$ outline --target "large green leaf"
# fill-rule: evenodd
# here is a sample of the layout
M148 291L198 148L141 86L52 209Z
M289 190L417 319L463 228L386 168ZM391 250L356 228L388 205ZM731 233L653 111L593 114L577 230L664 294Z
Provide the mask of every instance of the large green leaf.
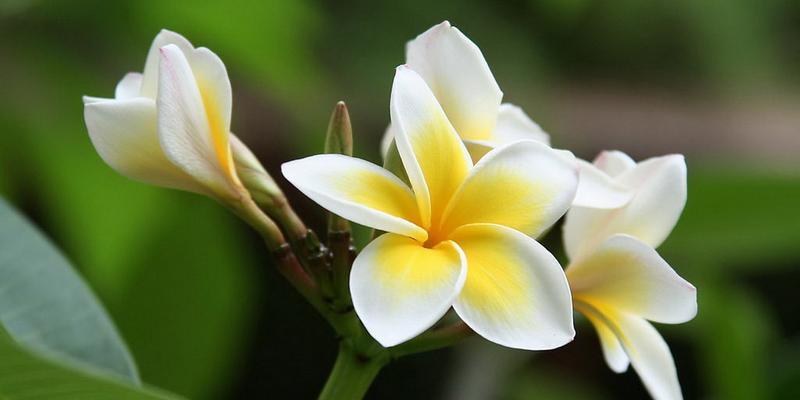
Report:
M135 384L139 384L139 377L131 355L106 312L85 283L60 252L4 200L0 199L0 323L9 336L26 347L44 353L90 365L100 370L107 371Z
M131 383L85 367L71 368L62 362L51 360L27 351L18 345L4 332L0 332L0 398L10 400L23 399L30 400L45 399L49 400L60 399L106 399L110 400L157 399L166 400L179 398L157 390L138 387Z

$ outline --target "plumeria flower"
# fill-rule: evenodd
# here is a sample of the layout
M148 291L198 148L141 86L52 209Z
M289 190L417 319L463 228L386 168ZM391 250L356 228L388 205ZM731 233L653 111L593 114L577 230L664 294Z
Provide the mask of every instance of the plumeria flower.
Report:
M556 221L569 207L578 184L575 165L541 143L524 141L493 149L474 166L463 143L431 90L418 73L403 65L397 69L392 90L390 110L398 148L411 187L385 169L365 161L341 155L319 155L283 164L283 175L302 192L328 210L354 222L386 232L370 243L354 260L350 284L354 307L369 333L384 346L392 346L410 339L430 327L452 307L467 325L488 340L510 347L528 349L548 349L563 345L573 338L570 294L563 271L554 257L534 239Z
M472 158L476 162L493 148L521 140L532 140L550 145L549 135L518 106L508 103L502 103L503 94L479 48L457 28L444 21L423 33L406 45L406 65L421 76L434 94L451 123L464 142ZM576 205L597 208L613 208L623 206L633 194L593 171L581 168L579 189L574 199ZM382 141L383 154L387 154L391 149L397 128L391 123ZM572 159L572 153L563 152L566 158Z
M633 190L635 194L626 206L612 210L575 207L569 211L564 229L564 241L571 261L566 271L572 292L575 309L587 317L597 330L606 362L614 372L621 373L631 364L655 399L681 399L682 395L673 358L665 341L648 321L675 324L691 320L697 313L696 289L676 273L654 249L662 243L675 225L686 201L686 167L682 156L675 155L653 158L637 164L621 152L604 152L594 163L595 168L617 182Z
M130 178L152 184L210 195L225 199L238 198L242 193L242 186L236 173L229 142L236 139L229 133L232 103L231 87L225 67L217 55L205 48L194 48L188 40L176 33L163 30L155 38L146 59L143 73L129 73L117 84L114 99L84 97L84 117L92 142L103 160L118 172Z

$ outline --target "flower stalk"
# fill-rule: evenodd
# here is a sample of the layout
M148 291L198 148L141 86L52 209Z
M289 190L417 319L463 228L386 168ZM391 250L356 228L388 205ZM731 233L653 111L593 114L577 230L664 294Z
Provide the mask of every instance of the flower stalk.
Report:
M308 230L301 219L292 208L282 191L249 148L245 145L234 135L230 135L231 141L231 150L237 174L242 183L258 206L262 209L281 226L286 230L291 242L298 242L304 240Z
M339 352L331 374L319 397L320 400L355 399L363 398L378 373L389 360L385 353L371 354L361 353L344 341L340 345Z

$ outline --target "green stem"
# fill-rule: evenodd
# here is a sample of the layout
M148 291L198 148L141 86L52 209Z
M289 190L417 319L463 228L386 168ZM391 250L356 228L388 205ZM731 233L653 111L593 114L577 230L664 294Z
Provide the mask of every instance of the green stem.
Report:
M347 342L342 342L332 371L319 397L320 400L355 400L362 399L380 370L389 361L385 352L370 355L356 352Z
M332 231L328 233L328 243L333 256L331 263L332 282L335 299L333 306L335 310L345 310L352 307L349 286L349 282L350 272L355 254L355 248L352 243L351 234L349 231Z

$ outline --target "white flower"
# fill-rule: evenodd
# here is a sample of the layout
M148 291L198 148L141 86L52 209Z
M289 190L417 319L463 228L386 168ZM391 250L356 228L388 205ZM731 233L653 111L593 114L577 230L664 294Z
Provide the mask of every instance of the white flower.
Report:
M571 287L575 309L587 317L597 330L606 361L612 370L623 373L630 363L641 378L651 395L657 399L678 399L682 398L673 358L665 341L648 321L676 324L691 320L697 313L696 289L678 275L654 249L663 242L676 223L686 201L686 167L682 156L674 155L650 159L637 164L621 152L604 152L595 162L596 172L631 190L634 195L625 206L617 209L598 209L574 207L568 212L564 232L564 240L571 262L565 271Z
M452 307L468 326L487 339L506 346L527 349L546 349L562 346L574 336L569 289L563 271L554 257L534 239L554 223L569 207L577 187L577 171L572 162L540 142L522 141L492 150L474 166L466 149L429 87L417 73L407 67L398 67L392 91L391 104L392 125L396 128L397 147L411 187L385 169L365 161L341 155L319 155L283 164L284 176L310 198L328 210L354 222L386 232L368 245L357 257L352 268L350 287L355 310L372 336L385 346L392 346L412 338L430 327Z
M120 173L130 178L152 184L196 192L223 198L238 198L242 192L230 151L231 87L224 64L216 55L206 48L194 48L184 37L164 29L156 37L147 56L143 73L129 73L117 84L114 100L84 96L84 117L93 144L104 161Z

